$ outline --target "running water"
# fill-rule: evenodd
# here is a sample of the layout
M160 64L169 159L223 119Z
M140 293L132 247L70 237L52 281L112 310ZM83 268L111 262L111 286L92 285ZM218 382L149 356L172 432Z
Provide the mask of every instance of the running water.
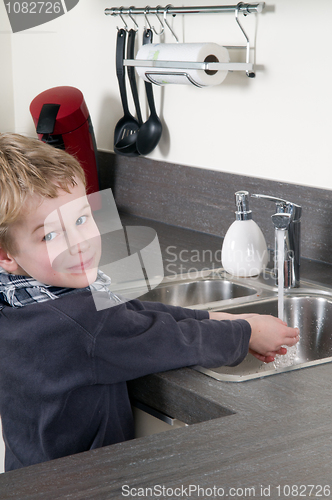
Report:
M282 321L286 321L285 317L284 294L284 246L285 231L280 229L277 232L277 258L278 280L278 318L282 320ZM276 355L274 363L274 368L280 368L290 366L294 363L297 352L297 344L291 347L285 346L287 349L287 355Z
M285 231L278 229L277 232L277 253L278 285L278 318L284 321L284 243Z

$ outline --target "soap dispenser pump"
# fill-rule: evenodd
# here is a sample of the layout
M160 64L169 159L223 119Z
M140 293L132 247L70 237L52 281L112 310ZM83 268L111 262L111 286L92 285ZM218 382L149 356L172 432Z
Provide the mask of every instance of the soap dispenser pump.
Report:
M266 242L263 233L257 224L252 218L252 212L249 208L249 193L246 191L239 191L235 193L236 213L236 220L232 223L227 232L224 239L222 249L222 265L226 272L237 277L250 277L259 275L266 267L268 260L268 252Z

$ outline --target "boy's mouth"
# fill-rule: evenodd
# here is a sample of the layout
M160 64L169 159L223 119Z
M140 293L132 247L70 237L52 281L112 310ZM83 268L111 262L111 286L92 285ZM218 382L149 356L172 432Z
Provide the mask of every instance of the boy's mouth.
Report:
M84 261L82 255L80 258L80 263L76 265L69 267L68 270L71 273L83 273L92 268L96 267L95 262L95 256L90 257L92 258L86 259L85 257Z

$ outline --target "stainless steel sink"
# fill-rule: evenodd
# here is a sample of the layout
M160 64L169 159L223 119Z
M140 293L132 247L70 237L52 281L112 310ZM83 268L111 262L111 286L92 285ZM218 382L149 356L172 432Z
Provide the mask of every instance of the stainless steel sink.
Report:
M165 304L185 307L196 306L206 306L209 304L217 302L251 296L257 294L257 289L253 287L239 284L223 279L205 279L199 280L164 284L139 297L141 301L154 301L161 302Z
M281 356L277 363L264 364L249 354L242 363L235 367L221 367L209 369L198 366L193 368L221 381L240 382L325 363L332 361L332 288L321 287L317 284L302 280L300 288L292 289L285 294L285 318L289 326L297 326L300 330L300 340L293 358L289 359L289 364L285 366L286 357ZM223 311L236 314L247 313L269 314L278 317L278 304L277 291L272 274L268 271L263 275L256 278L242 279L232 279L221 269L208 272L200 278L192 278L189 274L175 279L168 278L156 288L148 292L140 285L128 289L122 294L130 299L132 293L142 301L156 301L171 305L216 311ZM142 294L137 293L141 286Z
M218 380L234 382L240 382L288 371L294 370L332 361L332 294L323 291L299 290L295 293L285 294L285 318L289 326L300 328L300 340L296 349L296 353L289 366L280 366L276 368L274 363L264 364L249 354L242 363L235 367L223 367L212 369L207 369L200 367L194 368ZM278 297L274 297L233 307L222 308L222 310L236 314L252 312L252 313L267 314L278 316ZM282 356L282 365L285 360Z

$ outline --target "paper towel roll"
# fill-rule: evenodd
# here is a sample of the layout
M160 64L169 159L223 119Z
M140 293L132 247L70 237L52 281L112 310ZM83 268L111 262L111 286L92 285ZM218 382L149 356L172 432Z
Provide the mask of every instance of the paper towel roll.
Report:
M136 59L141 60L171 61L182 62L214 62L229 63L229 55L226 48L214 43L169 43L167 44L147 44L142 46L137 53ZM193 83L201 87L217 85L221 83L227 77L228 70L210 70L171 68L142 67L136 66L137 74L146 81L150 81L145 74L149 73L151 78L160 85L173 84L186 84L190 85Z

